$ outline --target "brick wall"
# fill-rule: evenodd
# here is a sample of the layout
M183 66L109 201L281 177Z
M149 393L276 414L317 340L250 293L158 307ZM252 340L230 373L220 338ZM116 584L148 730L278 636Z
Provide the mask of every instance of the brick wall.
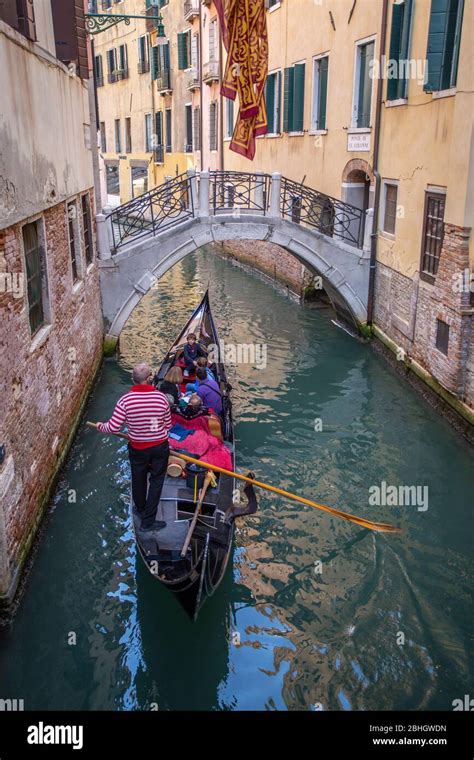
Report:
M474 330L472 324L473 317L469 290L457 288L457 284L464 271L469 269L469 230L446 224L438 272L433 284L419 280L418 274L412 279L380 263L377 264L374 310L374 321L394 342L405 350L408 356L416 361L423 367L447 390L469 406L474 407ZM447 356L436 348L437 322L438 318L449 325L449 341Z
M3 417L0 443L6 446L5 462L0 467L0 491L4 496L0 511L0 533L2 528L10 562L10 581L25 552L26 543L39 519L43 502L81 404L101 356L102 336L102 322L95 238L93 262L87 268L84 260L80 281L73 286L65 203L61 203L43 212L51 316L49 332L42 342L31 338L26 293L26 277L21 297L3 289L0 293L0 368ZM18 224L0 232L0 270L25 274L22 237L22 226ZM91 212L94 219L94 196L90 189Z
M221 245L221 252L225 255L243 262L260 270L279 282L290 287L295 292L302 296L305 287L311 282L312 278L311 272L291 254L283 248L273 243L257 241L236 240L238 241L227 241Z

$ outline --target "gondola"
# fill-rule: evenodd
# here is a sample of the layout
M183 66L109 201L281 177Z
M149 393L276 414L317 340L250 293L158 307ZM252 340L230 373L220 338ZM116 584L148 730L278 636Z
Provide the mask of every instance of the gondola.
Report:
M235 479L225 474L217 474L215 485L207 490L185 556L182 552L195 512L199 494L196 482L192 488L187 477L170 477L167 473L155 519L166 521L166 528L150 533L140 531L140 519L132 506L132 515L135 537L139 553L152 576L173 593L189 616L195 621L206 599L214 594L225 573L232 547L235 517L255 513L257 506L255 494L250 484L244 490L249 503L242 508L233 505ZM171 367L182 364L181 358L187 335L191 332L196 334L198 342L207 352L210 346L220 347L218 335L211 311L208 291L166 355L154 379L157 388ZM219 348L212 348L216 359L214 369L222 394L222 410L217 445L223 445L228 450L231 471L235 471L235 454L230 387ZM177 407L172 407L174 422L178 413ZM180 451L172 451L178 456Z

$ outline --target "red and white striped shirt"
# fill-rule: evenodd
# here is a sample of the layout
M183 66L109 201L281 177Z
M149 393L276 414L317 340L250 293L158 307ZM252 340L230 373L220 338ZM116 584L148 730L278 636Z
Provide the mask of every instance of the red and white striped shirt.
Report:
M115 433L119 432L123 424L127 425L131 446L136 449L143 449L160 444L167 440L172 424L169 402L165 394L157 390L154 386L146 384L133 385L131 390L120 398L109 421L105 423L99 423L98 428L102 433Z

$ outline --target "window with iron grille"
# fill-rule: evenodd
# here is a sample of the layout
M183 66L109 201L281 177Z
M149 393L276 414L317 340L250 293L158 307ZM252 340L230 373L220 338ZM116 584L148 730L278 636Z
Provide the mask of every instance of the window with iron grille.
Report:
M393 235L395 234L397 206L397 199L398 187L396 184L392 184L388 182L384 182L384 194L383 223L382 225L383 231Z
M76 282L79 278L79 260L80 252L78 244L77 227L77 204L75 200L67 204L67 212L68 234L69 248L72 268L73 282Z
M101 151L103 152L107 152L106 131L106 127L105 122L100 122L100 143Z
M426 192L422 242L421 267L420 277L426 281L433 282L438 270L444 235L444 226L445 196L437 193Z
M125 134L126 138L125 151L127 153L132 153L132 140L131 121L131 117L126 117L125 122Z
M448 324L441 320L437 318L436 348L443 354L448 355L449 335L450 329Z
M91 264L93 260L93 254L94 256L93 247L92 223L90 199L89 194L86 194L81 197L82 223L84 243L84 253L87 266Z
M193 146L195 151L200 151L201 147L201 111L199 105L193 109Z
M218 117L217 100L210 103L209 119L210 118L209 136L210 144L210 150L217 150Z
M47 283L45 250L40 240L42 221L37 221L24 226L22 232L25 257L27 284L28 310L31 335L35 334L46 322L48 303L48 287Z

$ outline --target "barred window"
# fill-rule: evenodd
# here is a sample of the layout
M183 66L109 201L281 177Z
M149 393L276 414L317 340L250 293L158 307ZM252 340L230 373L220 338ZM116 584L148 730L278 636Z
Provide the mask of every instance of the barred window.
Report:
M423 229L421 263L421 273L422 279L433 282L438 270L444 234L445 195L429 192L426 195Z
M45 251L40 241L40 220L26 225L22 229L25 258L27 282L28 311L31 334L34 335L46 322L48 299L48 288L47 284Z

